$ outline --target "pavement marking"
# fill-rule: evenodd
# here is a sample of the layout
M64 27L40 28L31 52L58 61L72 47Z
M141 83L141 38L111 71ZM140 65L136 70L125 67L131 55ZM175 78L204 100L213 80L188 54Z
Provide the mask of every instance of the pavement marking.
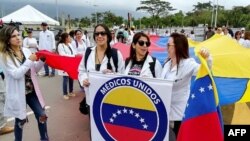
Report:
M15 119L13 116L12 118L8 118L7 121L8 122L14 121ZM32 111L28 112L27 111L27 116L34 114L34 112ZM45 110L50 109L48 108L52 108L49 106L45 106Z

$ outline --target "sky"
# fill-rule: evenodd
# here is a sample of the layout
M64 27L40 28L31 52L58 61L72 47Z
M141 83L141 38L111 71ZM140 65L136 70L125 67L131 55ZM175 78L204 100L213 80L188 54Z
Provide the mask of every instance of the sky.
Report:
M98 6L95 8L107 7L105 8L116 9L125 9L133 11L135 11L136 7L140 6L140 0L18 0L21 1L42 1L43 3L48 2L52 3L57 1L59 5L60 4L80 5L87 5L91 6L96 5ZM210 1L208 0L164 0L170 2L173 7L179 10L181 10L185 12L191 11L193 9L193 5L197 4L199 2L203 3L208 2ZM218 4L221 5L225 6L226 9L230 9L234 6L246 6L250 4L250 1L248 0L218 0ZM217 0L209 0L211 1L216 3Z
M141 0L0 0L0 9L1 7L1 2L9 3L6 5L9 6L9 10L7 10L6 14L20 8L21 7L14 4L18 2L27 4L32 3L36 3L35 7L37 8L46 14L48 14L52 16L51 13L53 13L53 8L55 12L55 7L52 5L56 5L56 1L58 1L57 2L59 6L59 11L67 13L71 10L71 14L76 16L77 18L81 15L90 15L90 13L95 11L100 12L102 12L110 10L110 11L118 14L119 15L126 16L127 11L128 12L132 13L133 16L137 15L137 16L141 17L141 15L148 15L144 13L146 12L136 11L136 8L140 6L140 2ZM208 0L164 0L170 2L172 7L176 9L178 9L171 13L173 13L177 12L181 10L185 13L193 10L194 9L193 5L195 5L199 2L203 3L208 2L210 1ZM245 6L250 5L250 0L218 0L219 5L225 6L226 9L230 9L234 6ZM50 8L42 5L48 3L51 5ZM77 14L73 14L72 11L77 10L75 9L79 9ZM2 9L8 9L5 4ZM78 7L72 10L72 6ZM215 1L216 2L217 0L210 0L211 2ZM60 5L64 5L64 7L60 7ZM65 8L65 4L66 6L68 8ZM38 5L40 5L40 7L37 6ZM76 15L79 14L78 16Z

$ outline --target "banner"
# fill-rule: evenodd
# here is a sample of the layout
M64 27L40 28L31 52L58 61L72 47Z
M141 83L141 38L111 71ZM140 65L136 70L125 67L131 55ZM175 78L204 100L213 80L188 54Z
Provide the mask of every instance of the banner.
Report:
M172 82L166 80L126 76L122 75L108 74L103 74L91 72L89 75L89 80L90 84L89 89L90 106L91 136L93 141L112 141L116 140L121 141L132 141L130 140L145 141L153 140L162 141L168 141L169 127L169 117L172 87Z

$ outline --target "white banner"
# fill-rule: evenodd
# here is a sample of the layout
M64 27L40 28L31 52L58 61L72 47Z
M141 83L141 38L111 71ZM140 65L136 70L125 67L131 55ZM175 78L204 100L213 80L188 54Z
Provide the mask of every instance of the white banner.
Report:
M168 141L169 127L169 116L172 87L172 82L166 80L137 77L109 74L103 74L91 72L89 75L89 80L90 84L89 88L91 127L91 136L93 141L111 141L115 140L122 141L129 141L133 140L140 141L148 141L152 140L159 141Z

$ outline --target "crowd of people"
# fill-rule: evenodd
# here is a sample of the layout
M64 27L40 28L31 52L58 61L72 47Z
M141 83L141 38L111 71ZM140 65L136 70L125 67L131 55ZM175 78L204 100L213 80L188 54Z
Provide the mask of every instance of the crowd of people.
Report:
M117 29L109 29L105 24L99 24L94 27L93 38L95 42L95 46L91 47L88 32L80 29L68 32L61 31L55 36L48 28L48 23L41 23L42 30L39 35L39 44L32 36L32 30L27 30L27 37L23 39L23 44L21 45L22 40L17 29L13 26L4 26L0 31L0 71L1 75L0 92L0 133L4 130L10 132L14 130L15 141L21 141L22 137L23 127L27 120L26 112L27 104L34 111L38 124L40 136L40 140L45 141L49 140L47 129L47 116L44 109L45 103L38 85L36 77L36 74L43 66L45 71L44 77L50 76L51 77L55 76L55 69L49 70L49 66L46 63L46 58L42 55L39 59L35 53L40 50L45 50L63 56L74 57L79 56L83 56L78 68L79 73L78 78L79 83L82 90L87 90L90 84L87 73L89 71L95 71L105 73L116 73L136 76L165 79L173 81L172 97L170 111L171 130L170 134L171 140L175 140L179 130L190 91L191 77L196 74L200 65L194 59L189 56L189 47L187 38L184 32L178 33L166 33L169 37L166 47L168 54L166 61L162 67L157 58L152 57L149 53L149 48L151 44L149 36L143 32L135 32L134 26L129 29L122 25ZM62 76L62 93L65 100L75 96L73 89L74 81L64 70L59 70L58 74ZM130 54L128 58L124 60L121 52L112 46L118 42L130 44ZM235 32L235 38L239 43L244 42L244 45L250 45L250 33L242 31ZM203 48L198 53L206 59L210 69L212 66L212 60L210 54L207 49ZM15 123L14 128L6 126L6 121L5 117L15 117ZM217 28L217 34L223 34L228 36L230 30ZM205 35L205 39L210 38L215 32L210 27ZM86 100L86 104L90 106L88 91L85 91ZM2 83L3 79L6 83L6 86Z

